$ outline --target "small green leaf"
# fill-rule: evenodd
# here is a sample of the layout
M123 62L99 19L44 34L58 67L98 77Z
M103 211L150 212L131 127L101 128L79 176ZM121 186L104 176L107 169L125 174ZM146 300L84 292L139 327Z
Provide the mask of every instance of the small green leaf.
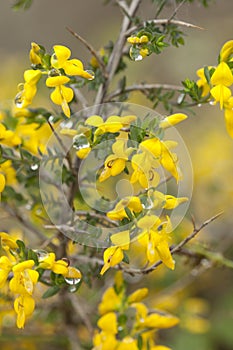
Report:
M140 335L139 334L137 341L138 350L142 350L143 342L142 336Z
M42 295L42 298L45 299L49 298L55 295L60 291L60 287L58 286L53 286L49 288L48 288L46 292Z

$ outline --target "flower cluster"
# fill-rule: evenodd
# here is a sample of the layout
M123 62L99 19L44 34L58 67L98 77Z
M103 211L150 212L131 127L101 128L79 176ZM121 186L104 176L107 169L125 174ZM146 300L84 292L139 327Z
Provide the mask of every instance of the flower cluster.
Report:
M14 308L16 315L16 323L18 328L24 328L25 322L32 314L35 308L35 301L34 296L35 288L38 282L42 281L42 277L46 271L51 271L50 282L47 279L46 285L62 286L68 283L68 286L73 281L80 281L81 277L81 272L77 269L75 267L69 266L69 262L65 259L57 260L54 253L48 253L45 251L39 251L27 250L23 242L4 232L0 232L0 246L1 250L0 263L0 287L1 289L5 287L9 290L10 294L14 300Z
M67 117L70 117L70 110L69 103L74 99L74 93L72 88L66 85L71 83L71 78L76 76L90 80L94 79L93 74L85 70L81 61L77 59L70 59L71 53L70 49L61 45L55 45L53 48L54 51L52 55L46 54L44 47L32 42L29 57L32 65L32 69L26 70L24 73L24 83L18 85L18 89L19 91L15 99L16 106L19 108L24 108L30 105L37 91L37 84L43 75L47 75L46 82L46 86L53 89L52 93L50 95L51 100L56 104L61 106L64 113Z
M122 274L120 271L116 273L114 285L109 287L104 293L100 304L99 305L99 311L100 317L97 323L99 329L95 334L93 340L94 345L93 350L105 350L109 349L118 350L144 350L148 349L155 350L169 350L169 347L155 344L154 337L155 333L160 329L170 328L178 324L179 320L178 318L169 314L154 310L149 310L148 307L141 301L148 295L148 289L144 288L138 289L128 296Z
M85 124L80 124L74 129L62 129L60 134L73 137L73 147L77 149L76 154L81 159L86 158L92 150L97 157L103 141L103 147L107 149L107 156L103 161L103 166L97 175L99 184L117 179L121 176L132 186L132 195L126 196L115 203L114 207L106 213L107 219L116 222L119 227L118 232L109 235L110 245L104 252L104 264L100 272L101 276L111 267L115 266L125 259L127 249L128 251L132 242L139 242L145 249L148 262L152 264L161 259L168 268L174 269L174 264L169 247L170 235L172 228L169 215L164 213L164 210L172 210L189 199L185 197L178 198L169 194L165 194L157 189L166 172L178 182L181 177L177 156L172 150L177 144L174 142L155 135L163 134L165 129L186 119L186 115L177 113L158 121L158 125L153 131L143 126L138 126L138 118L134 115L119 116L111 115L104 120L100 115L93 115L86 119Z
M197 82L198 87L202 88L202 96L213 102L215 104L219 103L220 109L224 109L225 120L228 133L233 138L233 99L232 92L230 88L233 84L233 72L232 67L233 57L232 59L233 51L233 39L224 44L220 51L219 58L219 64L215 67L209 66L209 67L198 69L197 74L200 78Z

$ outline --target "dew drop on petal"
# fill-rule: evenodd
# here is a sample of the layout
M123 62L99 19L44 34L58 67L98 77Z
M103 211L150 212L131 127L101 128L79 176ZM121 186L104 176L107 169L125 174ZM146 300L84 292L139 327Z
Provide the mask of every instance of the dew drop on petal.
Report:
M38 164L32 164L31 166L31 170L35 171L36 170L40 167L39 166Z
M185 95L186 94L180 94L177 99L177 104L181 104L183 102Z
M23 105L24 101L22 97L22 92L20 92L16 95L15 100L16 101L14 101L17 108L21 108Z
M69 285L73 286L77 285L80 281L82 279L78 278L77 279L75 278L64 278L66 283Z
M70 120L68 121L61 122L60 126L63 130L63 128L68 129L72 128L73 126L73 122Z
M139 54L138 56L134 57L134 60L137 61L141 61L143 59L142 55Z
M81 135L75 135L73 139L73 147L78 150L85 149L85 148L89 148L90 146L90 144L88 140L84 134L79 134Z
M90 80L90 81L94 79L95 77L95 76L94 72L90 70L86 70L87 73L91 75L91 77L86 80Z
M150 199L152 198L148 198L147 197L146 202L145 201L142 205L144 209L148 209L148 210L153 208L154 205L152 200Z
M35 249L33 250L37 255L39 263L40 262L41 262L47 258L49 257L49 253L45 250L41 249Z

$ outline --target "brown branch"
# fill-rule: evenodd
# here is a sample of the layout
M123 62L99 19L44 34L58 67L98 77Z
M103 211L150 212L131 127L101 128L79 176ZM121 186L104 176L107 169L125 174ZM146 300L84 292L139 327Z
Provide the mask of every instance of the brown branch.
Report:
M222 212L214 216L207 220L197 228L195 226L194 228L191 234L190 234L183 240L177 245L173 248L171 249L171 253L172 255L179 252L181 248L194 238L200 231L208 225L215 220L221 215L222 215ZM158 260L156 263L149 267L145 269L130 269L132 268L127 269L123 269L124 271L125 272L133 275L136 274L147 274L153 271L159 266L163 263L162 260Z
M84 38L72 30L71 28L67 27L65 28L86 47L96 59L100 66L103 72L104 70L105 72L105 66L103 61L99 54L96 51L92 46L91 44L87 42Z
M140 27L142 26L146 26L147 23L151 24L160 25L165 25L174 24L179 26L183 26L185 27L198 29L203 30L204 28L198 26L187 22L178 20L170 19L151 19L153 20L148 20L136 26L131 27L130 29L125 32L125 35L128 36L130 35Z
M133 0L130 5L127 12L124 17L122 23L120 32L111 54L109 58L108 64L106 68L107 77L104 82L100 86L97 93L95 100L95 105L98 105L104 102L105 98L109 85L113 78L118 66L123 53L126 37L125 33L127 32L132 22L132 20L135 15L140 4L141 0Z
M144 93L149 90L158 89L170 90L179 91L183 89L182 86L177 85L163 84L147 84L142 83L140 84L136 84L126 87L122 90L123 89L118 89L109 94L106 98L107 103L108 102L112 100L113 98L118 96L124 93L128 93L136 91L140 91L143 93Z

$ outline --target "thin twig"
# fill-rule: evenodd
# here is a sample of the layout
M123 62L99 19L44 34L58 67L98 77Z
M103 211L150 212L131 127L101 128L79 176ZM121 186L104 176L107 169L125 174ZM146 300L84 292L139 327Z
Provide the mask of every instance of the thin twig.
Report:
M191 234L189 235L177 245L173 248L171 249L171 253L172 255L178 252L179 252L180 249L190 241L204 228L219 217L221 214L222 216L222 212L214 216L207 220L197 228L194 228ZM131 274L147 274L153 271L160 265L163 263L162 260L158 260L156 263L146 269L124 269L124 272Z
M171 21L176 15L179 9L183 6L186 1L187 0L183 0L182 2L178 4L178 5L175 9L172 15L170 16L169 21Z
M121 29L117 40L112 51L111 55L110 55L107 67L106 66L107 77L104 82L100 86L97 93L95 100L95 105L98 105L104 102L105 96L107 92L109 85L113 78L119 64L120 60L122 56L126 38L125 32L127 32L132 22L132 19L136 12L140 4L141 0L133 0L128 10L127 15L124 16L122 23Z
M60 145L65 154L64 155L67 160L68 163L71 171L73 170L72 161L70 157L69 150L67 150L65 146L62 141L62 140L53 126L48 119L47 123L48 121L49 126L51 129L53 133Z
M96 59L103 71L105 71L105 66L103 61L99 54L96 51L92 46L91 44L87 42L84 38L72 30L71 28L67 27L65 28L76 38L83 44L86 46L86 47Z
M140 84L136 84L126 87L122 90L123 89L118 89L109 94L106 98L107 103L108 102L112 100L113 98L118 96L124 93L128 93L136 91L141 91L142 93L150 90L157 89L171 90L175 91L179 91L183 89L182 86L177 85L163 84L146 84L142 83Z
M19 222L26 228L31 232L41 239L44 240L45 238L44 234L33 225L32 225L28 219L24 218L24 216L15 208L11 207L8 205L4 203L4 205L2 202L1 207L13 217Z
M91 337L93 336L93 334L94 330L91 322L88 316L88 314L86 310L84 310L83 303L84 302L79 302L77 295L72 295L70 292L68 296L72 304L73 309L77 312L82 320L86 326L86 327L89 332Z
M80 90L73 85L71 85L71 86L74 91L74 93L77 98L80 102L82 106L83 109L84 107L84 109L88 107L88 102L85 97Z
M165 25L174 24L179 26L183 26L185 27L198 29L202 30L205 29L201 27L188 22L178 20L170 19L172 20L166 19L151 19L153 20L148 20L136 26L134 26L129 29L125 32L125 36L129 36L130 35L140 27L144 26L145 28L146 24Z

